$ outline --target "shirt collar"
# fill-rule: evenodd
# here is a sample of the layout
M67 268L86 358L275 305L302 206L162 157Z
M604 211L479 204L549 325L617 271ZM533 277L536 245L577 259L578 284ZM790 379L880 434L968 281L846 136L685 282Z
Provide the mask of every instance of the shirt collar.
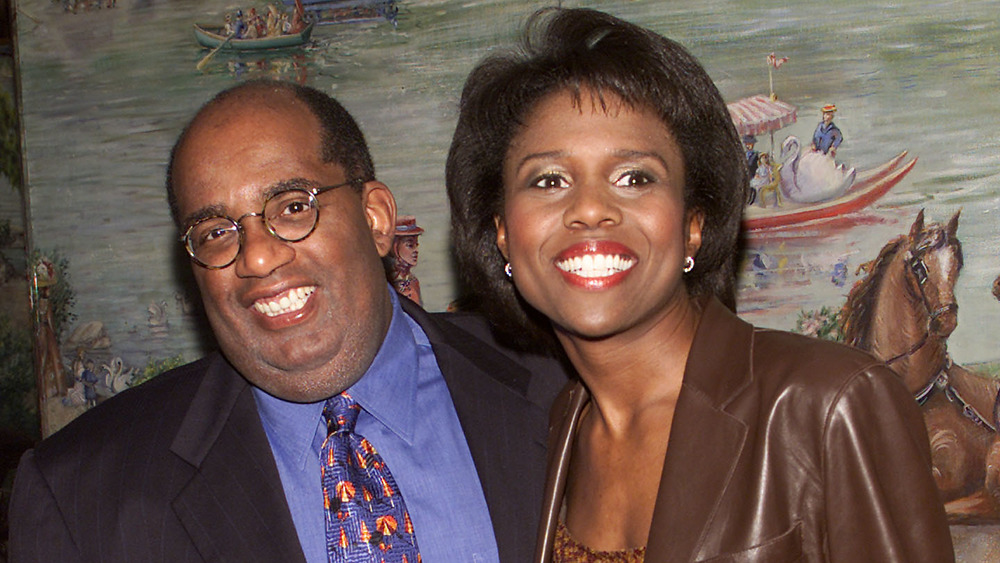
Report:
M398 294L390 288L393 312L389 328L377 355L365 375L350 388L349 392L362 408L408 444L412 443L418 382L419 362L417 343L406 316L400 307Z
M416 399L418 367L418 352L416 338L400 306L396 292L390 288L389 293L392 305L392 316L387 334L372 364L362 378L347 390L366 411L406 442L411 444ZM325 400L312 403L294 403L275 397L252 385L262 422L269 436L276 439L272 447L281 448L300 464L304 464L306 457L313 455L316 428L325 428L322 413Z

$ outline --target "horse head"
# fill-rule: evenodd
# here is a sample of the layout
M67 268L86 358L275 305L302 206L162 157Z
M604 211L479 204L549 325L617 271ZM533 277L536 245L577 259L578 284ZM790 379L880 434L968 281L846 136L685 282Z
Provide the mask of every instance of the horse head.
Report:
M914 221L909 232L890 241L881 249L877 258L863 266L869 273L856 283L848 295L842 313L845 343L873 353L896 371L915 395L923 395L933 389L934 380L947 360L946 339L956 327L958 310L954 289L962 264L961 244L956 235L959 217L957 212L945 226L937 223L926 224L922 209Z
M902 255L906 265L907 285L912 295L922 303L928 317L928 337L947 338L957 326L958 305L954 293L954 288L963 264L963 258L961 244L956 235L961 211L956 212L945 226L937 223L925 224L923 209L918 214L907 237L906 252Z

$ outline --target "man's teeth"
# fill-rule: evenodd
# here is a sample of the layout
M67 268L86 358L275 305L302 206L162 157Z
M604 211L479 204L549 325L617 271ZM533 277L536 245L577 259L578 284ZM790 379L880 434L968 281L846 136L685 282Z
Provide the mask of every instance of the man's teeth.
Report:
M307 302L309 297L316 290L315 286L295 288L271 298L267 301L261 300L254 302L253 307L259 312L267 316L272 317L285 314L296 311L304 307Z
M566 272L585 278L595 278L606 277L630 269L635 263L634 259L625 256L617 255L588 254L559 261L556 264L558 268Z

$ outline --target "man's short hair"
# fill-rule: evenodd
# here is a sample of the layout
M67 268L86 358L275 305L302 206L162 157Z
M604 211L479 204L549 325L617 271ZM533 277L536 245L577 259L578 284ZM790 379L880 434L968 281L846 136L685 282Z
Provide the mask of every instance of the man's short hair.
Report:
M321 146L317 147L324 162L337 164L344 169L348 179L359 178L366 181L375 180L374 165L365 139L356 121L342 105L326 93L311 87L288 82L269 79L255 79L237 85L220 92L202 106L180 134L170 153L166 177L166 190L172 218L179 228L180 220L173 178L174 165L176 154L185 141L191 128L206 114L230 101L243 97L249 100L256 99L273 103L268 96L275 93L287 93L305 104L320 123Z

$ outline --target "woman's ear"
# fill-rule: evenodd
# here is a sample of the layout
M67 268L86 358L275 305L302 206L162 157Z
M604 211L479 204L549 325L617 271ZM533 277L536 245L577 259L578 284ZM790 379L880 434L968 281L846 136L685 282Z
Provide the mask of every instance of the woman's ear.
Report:
M496 240L497 246L505 260L509 260L508 249L507 244L505 223L499 215L494 215L494 221L496 229Z
M698 252L702 243L702 231L704 224L704 213L698 209L694 209L687 212L686 221L686 240L685 247L686 255L694 258Z

